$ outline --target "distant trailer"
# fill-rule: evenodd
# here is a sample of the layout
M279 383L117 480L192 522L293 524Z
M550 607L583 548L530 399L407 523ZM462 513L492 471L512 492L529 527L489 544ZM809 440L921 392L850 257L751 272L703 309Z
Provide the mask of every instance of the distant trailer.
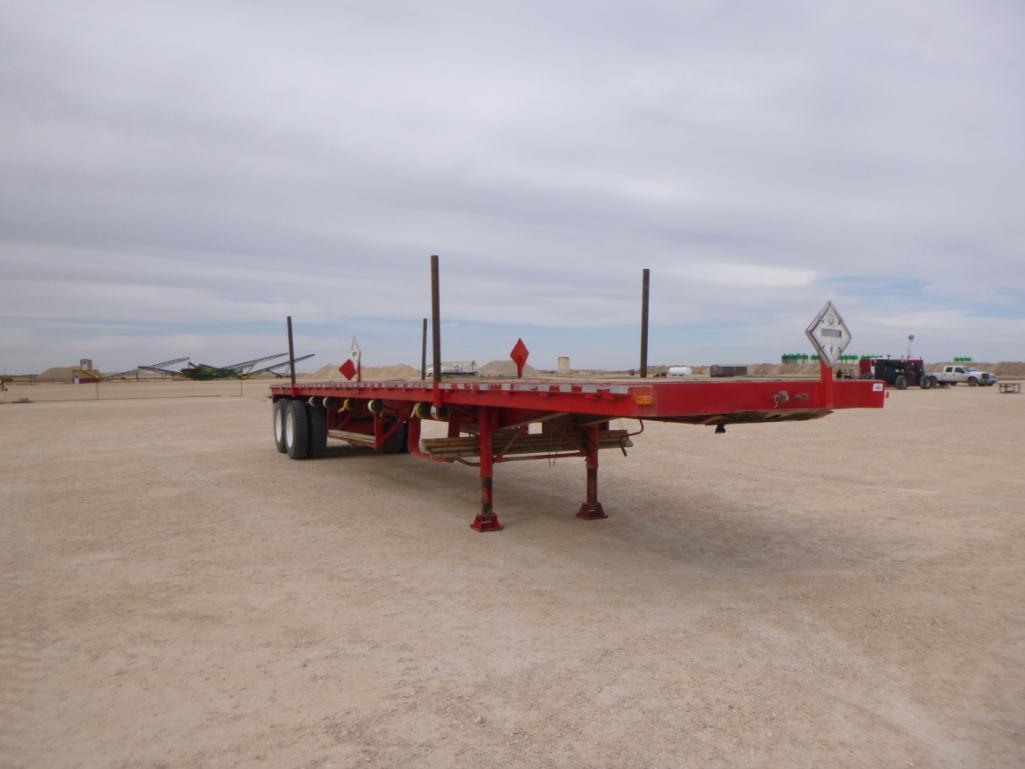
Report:
M748 367L744 365L712 365L709 369L709 375L713 377L744 377L748 375Z
M691 366L670 366L667 370L666 375L669 377L686 377L694 375Z
M274 433L277 449L295 459L322 457L330 439L369 447L385 454L406 452L434 462L458 462L480 468L481 508L470 526L481 533L502 528L493 508L493 466L506 461L582 457L586 466L586 496L576 515L587 520L607 517L597 493L598 452L603 449L627 450L647 420L714 426L719 433L729 424L778 422L817 419L837 409L882 408L885 395L883 382L864 380L834 380L831 369L822 364L820 379L719 381L622 380L565 382L524 380L376 381L271 385ZM446 437L420 440L423 420L446 422ZM612 419L635 419L640 425L636 432L610 428Z
M450 362L443 362L441 366L441 371L442 375L460 376L475 376L478 372L478 367L476 361L454 361ZM426 371L426 376L433 377L433 364L427 366Z

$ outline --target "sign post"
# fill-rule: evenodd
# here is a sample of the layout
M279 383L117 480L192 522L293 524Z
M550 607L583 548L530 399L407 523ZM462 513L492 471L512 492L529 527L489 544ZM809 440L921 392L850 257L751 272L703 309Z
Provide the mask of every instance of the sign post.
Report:
M820 360L820 387L821 405L826 408L833 408L833 368L851 341L851 334L843 319L831 301L828 301L805 331L806 335L817 352Z
M361 349L355 336L352 338L352 359L355 360L356 370L357 382L362 382L361 351Z

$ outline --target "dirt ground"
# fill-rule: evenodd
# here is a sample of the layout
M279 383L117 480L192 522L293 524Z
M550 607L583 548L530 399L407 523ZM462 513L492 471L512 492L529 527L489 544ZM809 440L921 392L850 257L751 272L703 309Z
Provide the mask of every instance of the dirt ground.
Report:
M813 423L734 426L718 437L709 428L649 424L628 458L604 451L599 490L610 519L586 523L573 517L585 494L582 461L518 462L496 467L496 508L506 530L482 536L470 530L480 488L473 469L341 447L318 461L293 462L274 451L265 383L232 383L104 384L99 402L85 385L14 386L0 406L0 765L7 767L815 767L1025 767L1025 397L985 388L893 392L883 411L842 412Z

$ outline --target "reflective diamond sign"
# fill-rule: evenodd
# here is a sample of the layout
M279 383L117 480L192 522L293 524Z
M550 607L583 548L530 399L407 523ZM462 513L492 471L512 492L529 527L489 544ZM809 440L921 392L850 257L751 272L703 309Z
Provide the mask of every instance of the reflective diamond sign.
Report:
M806 334L823 361L830 367L834 366L839 358L851 341L851 333L833 304L829 300L806 330Z

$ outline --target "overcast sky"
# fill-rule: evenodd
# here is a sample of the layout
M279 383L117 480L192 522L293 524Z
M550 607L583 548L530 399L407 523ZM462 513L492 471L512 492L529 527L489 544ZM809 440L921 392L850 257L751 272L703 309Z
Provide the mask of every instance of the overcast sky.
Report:
M855 335L849 353L901 353L913 332L916 352L934 361L967 354L979 360L1025 359L1025 2L533 2L508 3L4 2L0 9L0 368L18 374L91 357L106 371L188 354L194 360L224 364L284 349L284 316L294 315L300 352L317 352L317 363L341 361L358 335L367 365L419 361L420 319L429 313L429 254L441 254L445 358L499 359L523 335L537 367L554 367L557 354L580 366L626 367L637 363L641 267L652 268L651 360L658 363L754 362L810 349L802 331L827 298L834 300Z

